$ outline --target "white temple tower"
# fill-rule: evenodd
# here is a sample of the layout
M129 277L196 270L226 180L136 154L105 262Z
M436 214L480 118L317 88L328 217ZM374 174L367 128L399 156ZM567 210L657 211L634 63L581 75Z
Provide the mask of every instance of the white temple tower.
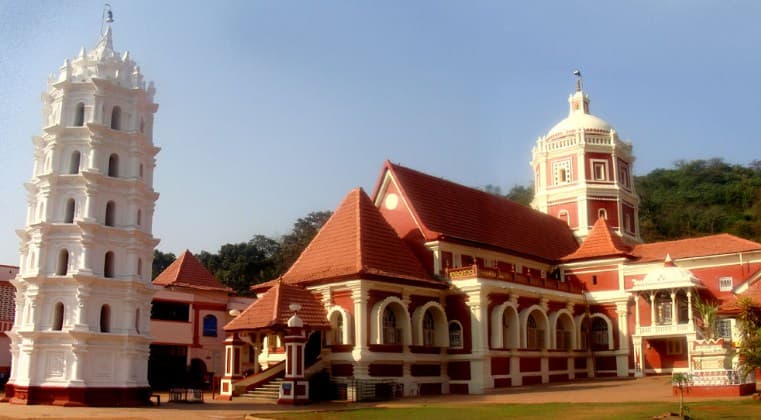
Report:
M43 133L34 139L34 166L32 178L25 186L28 192L27 226L20 231L20 272L13 282L17 290L15 323L11 332L12 369L5 396L13 403L71 405L131 405L147 403L150 393L146 372L149 353L151 300L154 290L151 281L153 251L158 241L152 235L152 222L157 194L152 188L155 157L159 150L152 142L153 116L159 106L153 102L155 90L152 83L147 87L139 68L126 52L122 56L113 49L110 24L94 49L88 52L83 48L75 59L65 61L57 77L52 76L43 95Z
M589 96L582 91L580 73L576 72L579 77L576 92L569 97L569 115L553 127L547 135L538 139L532 151L531 165L535 175L535 195L531 207L566 221L580 241L588 234L591 228L600 217L606 218L609 225L628 242L641 242L639 230L638 214L639 198L633 185L632 172L634 159L631 142L622 141L614 128L604 120L591 114L589 110Z

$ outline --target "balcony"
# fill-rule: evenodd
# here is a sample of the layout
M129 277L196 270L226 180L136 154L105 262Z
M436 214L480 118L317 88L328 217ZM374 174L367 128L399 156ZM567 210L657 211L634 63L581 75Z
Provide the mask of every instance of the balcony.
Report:
M694 323L683 323L681 324L668 324L645 326L636 327L635 335L652 337L681 335L688 334L692 334L696 333Z
M465 267L449 268L446 271L448 278L453 281L476 278L495 280L511 283L528 285L541 288L563 291L573 293L581 293L582 289L577 285L570 282L563 282L553 279L532 277L518 273L501 271L495 268L482 267L475 265Z

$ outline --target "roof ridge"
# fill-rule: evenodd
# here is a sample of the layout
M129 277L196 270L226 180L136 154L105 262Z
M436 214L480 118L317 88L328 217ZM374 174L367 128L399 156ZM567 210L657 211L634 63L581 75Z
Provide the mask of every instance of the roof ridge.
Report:
M354 229L356 229L357 252L358 252L357 258L355 262L355 269L359 272L365 271L365 256L363 244L363 228L362 224L363 220L362 215L362 195L363 191L360 187L351 192L356 195L355 200L356 212Z

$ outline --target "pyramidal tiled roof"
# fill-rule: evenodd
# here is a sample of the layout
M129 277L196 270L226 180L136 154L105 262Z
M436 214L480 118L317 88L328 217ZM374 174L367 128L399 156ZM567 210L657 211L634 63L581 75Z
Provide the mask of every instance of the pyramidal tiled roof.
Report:
M632 255L640 262L663 261L667 254L674 259L678 259L690 257L697 257L735 253L761 250L761 244L725 233L696 238L641 244L636 245L632 251Z
M302 319L304 326L313 329L329 328L326 310L319 300L310 292L300 286L287 284L282 281L274 281L272 287L238 316L223 327L225 331L234 331L266 329L278 330L287 327L288 320L295 312L289 307L293 304L301 305L297 315Z
M231 289L221 284L188 249L182 255L153 280L153 285L184 287L205 290L209 290L230 291Z
M311 242L282 278L285 283L294 284L311 284L343 278L381 279L387 281L406 283L410 282L427 284L437 287L446 287L443 283L431 278L407 245L395 232L362 189L358 188L350 192Z
M554 261L573 252L578 248L578 244L570 228L561 220L499 196L419 172L387 161L378 185L380 186L387 171L390 171L420 225L423 236L429 241L444 239L461 240L477 244L495 247L520 254Z
M631 251L631 247L624 243L622 239L616 233L612 231L605 219L601 217L597 221L581 245L575 252L563 257L563 261L579 260L593 258L621 256L628 256Z

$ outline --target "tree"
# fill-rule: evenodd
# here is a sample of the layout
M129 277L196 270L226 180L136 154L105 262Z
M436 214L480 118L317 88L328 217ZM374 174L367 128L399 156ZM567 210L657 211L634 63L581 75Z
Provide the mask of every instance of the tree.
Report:
M175 254L171 253L164 253L157 249L155 249L153 254L152 273L152 279L154 279L170 265L176 260Z
M755 370L761 368L761 320L759 316L758 310L750 297L741 297L738 301L740 312L738 319L741 339L738 351L740 373L744 377Z
M332 214L331 211L310 212L306 217L298 219L294 224L291 232L282 236L280 243L280 247L276 257L276 271L279 275L285 272L294 262L311 241Z
M515 184L511 189L505 197L511 200L527 206L531 206L530 205L534 197L534 186L532 185L524 186Z
M701 322L700 330L703 339L708 340L715 338L718 307L717 303L710 301L701 299L699 295L695 296L694 306Z
M276 276L274 256L279 252L279 244L274 240L262 235L256 235L250 241L234 244L224 244L215 255L204 251L198 254L198 258L219 281L241 295L248 295L250 285L270 280Z
M685 416L685 408L683 396L685 390L689 388L690 384L692 381L691 375L687 373L674 373L672 376L672 385L677 387L679 391L680 395L680 401L679 416L683 419Z

